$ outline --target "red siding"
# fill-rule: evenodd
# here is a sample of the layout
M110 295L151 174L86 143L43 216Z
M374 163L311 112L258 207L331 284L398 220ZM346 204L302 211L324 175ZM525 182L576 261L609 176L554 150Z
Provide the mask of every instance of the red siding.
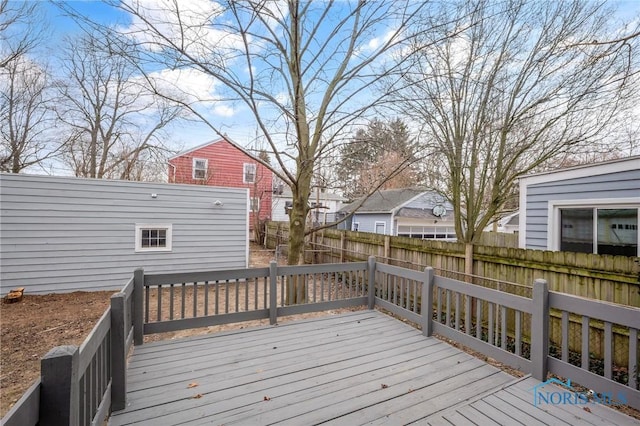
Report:
M271 219L271 203L273 174L269 169L259 163L253 158L225 140L218 140L198 149L169 160L169 182L215 186L249 188L250 197L256 197L260 199L259 219ZM207 170L207 176L203 179L193 179L193 163L193 159L208 159ZM244 167L247 163L256 165L256 176L255 183L244 183L243 179ZM254 213L250 211L250 228L253 229Z

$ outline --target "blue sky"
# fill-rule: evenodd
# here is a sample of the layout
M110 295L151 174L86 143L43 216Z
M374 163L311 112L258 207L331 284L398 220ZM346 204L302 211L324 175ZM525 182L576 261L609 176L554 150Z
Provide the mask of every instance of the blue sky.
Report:
M210 120L217 125L233 139L244 146L250 146L255 139L256 129L253 118L249 112L239 104L225 106L219 105L211 110ZM55 52L64 36L68 36L81 31L73 20L65 16L56 6L46 2L39 3L47 18L51 35L46 46L39 50L38 54L50 56L50 52ZM100 22L109 25L117 24L124 27L131 25L131 18L124 13L98 1L73 1L68 3L80 13ZM175 149L187 149L218 137L206 124L188 122L173 132ZM618 8L618 14L621 19L630 19L640 15L640 0L622 0L613 2ZM195 91L201 90L199 85L206 85L207 81L199 81L191 76L182 76L181 80L191 84L191 89Z

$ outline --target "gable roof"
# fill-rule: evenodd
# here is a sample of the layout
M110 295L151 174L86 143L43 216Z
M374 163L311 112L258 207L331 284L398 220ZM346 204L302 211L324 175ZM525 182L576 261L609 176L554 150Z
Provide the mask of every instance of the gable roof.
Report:
M390 213L395 209L402 206L413 199L427 191L425 189L417 188L404 188L400 189L394 189L377 191L367 198L361 206L357 210L358 213ZM356 207L363 197L340 208L340 212L350 212Z
M169 161L177 158L182 157L201 149L210 145L213 145L222 142L226 142L228 143L246 155L259 162L262 162L258 157L250 152L245 148L234 142L229 137L225 135L226 137L215 140L209 141L179 153L173 156L168 159Z

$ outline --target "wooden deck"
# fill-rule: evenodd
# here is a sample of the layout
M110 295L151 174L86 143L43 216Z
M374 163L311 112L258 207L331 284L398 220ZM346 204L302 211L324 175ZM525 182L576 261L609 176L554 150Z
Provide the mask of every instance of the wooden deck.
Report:
M531 378L517 379L437 339L423 337L420 331L377 311L361 311L283 324L278 326L254 328L154 343L136 347L128 367L127 409L111 415L110 425L146 424L153 425L197 424L252 425L284 424L293 425L329 424L346 425L371 424L397 425L411 423L437 425L565 425L640 425L638 421L598 404L588 404L588 411L579 406L533 405L532 387L540 383Z

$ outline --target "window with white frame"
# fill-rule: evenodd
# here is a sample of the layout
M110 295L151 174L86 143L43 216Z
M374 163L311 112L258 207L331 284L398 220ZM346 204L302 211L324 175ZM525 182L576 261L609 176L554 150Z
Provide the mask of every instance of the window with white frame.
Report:
M142 252L171 251L172 249L172 224L136 224L135 231L135 252Z
M375 233L378 234L385 234L386 232L386 223L381 221L376 221L375 224Z
M257 164L245 163L243 169L243 182L246 183L255 183L256 181L256 176Z
M260 209L260 198L258 197L251 197L250 200L250 211L253 212L258 212Z
M206 179L207 175L208 161L207 159L203 159L193 158L193 179L202 180Z
M638 236L639 208L614 208L604 207L559 207L559 250L564 251L629 256L638 256Z
M350 230L354 231L358 231L359 229L359 222L352 222L352 229Z

